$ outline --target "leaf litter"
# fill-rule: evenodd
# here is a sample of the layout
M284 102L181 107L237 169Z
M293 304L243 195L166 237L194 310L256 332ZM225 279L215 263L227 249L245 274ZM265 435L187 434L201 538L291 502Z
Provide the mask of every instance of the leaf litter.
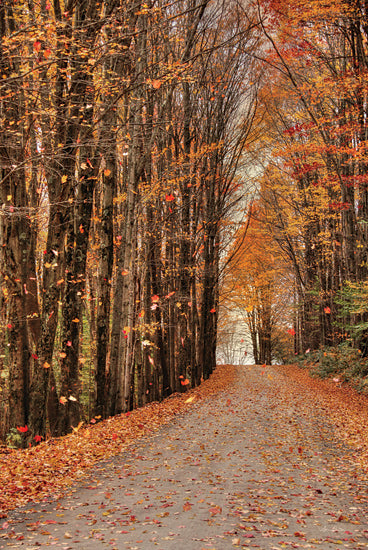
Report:
M162 414L172 419L182 412L189 411L185 417L179 416L156 435L148 438L148 446L129 447L129 453L101 480L98 475L81 494L77 487L69 499L59 501L51 520L44 522L45 516L38 516L41 524L29 527L40 536L48 535L48 544L62 544L62 527L54 532L51 523L65 523L64 539L72 539L71 544L86 540L92 549L107 541L116 549L128 544L128 548L147 548L160 543L167 549L176 547L175 537L184 538L189 547L220 550L236 547L249 547L273 549L290 548L356 549L368 547L363 511L367 509L367 495L357 479L350 475L355 470L351 460L366 469L364 443L354 437L355 430L367 431L365 427L357 422L366 422L365 414L368 401L346 387L338 388L333 383L313 379L296 367L269 367L236 369L237 382L229 386L235 370L228 367L217 369L216 373L225 376L225 382L212 386L210 378L205 397L212 395L213 399L204 401L200 408L181 408L202 398L196 393L199 389L169 399L161 405L180 398L184 403L175 403L173 415L165 409ZM138 439L151 431L141 431L148 423L142 416L134 417L141 410L122 417L120 424L111 428L112 419L88 428L81 427L74 436L84 437L82 431L89 429L95 445L100 448L101 439L120 441L119 426L129 424L129 429ZM106 453L96 454L91 448L90 454L95 463L107 457ZM78 440L68 436L69 445L75 453ZM113 456L128 448L120 444L108 456ZM24 531L14 532L9 537L28 537ZM344 422L344 417L352 415L352 425ZM61 484L57 489L61 495L67 488ZM76 468L67 464L65 468L75 472ZM151 427L156 422L151 410ZM74 522L76 509L82 512ZM84 494L90 490L92 495L91 500ZM158 427L166 424L158 419ZM352 452L346 455L346 445Z
M354 451L354 457L364 472L368 474L368 396L359 393L346 383L341 385L336 379L319 379L311 376L307 370L294 366L279 366L274 368L287 377L293 385L293 392L307 392L309 401L313 400L316 406L322 407L326 415L332 423L337 434Z
M154 402L133 411L112 417L100 422L92 419L92 424L78 426L67 436L49 439L32 448L24 450L0 447L0 518L6 518L8 511L32 502L39 502L49 498L60 498L71 485L80 478L99 461L104 460L123 452L139 438L157 430L177 415L183 413L194 404L225 389L234 380L235 368L230 365L215 369L212 375L199 386L183 393L176 393L161 402Z

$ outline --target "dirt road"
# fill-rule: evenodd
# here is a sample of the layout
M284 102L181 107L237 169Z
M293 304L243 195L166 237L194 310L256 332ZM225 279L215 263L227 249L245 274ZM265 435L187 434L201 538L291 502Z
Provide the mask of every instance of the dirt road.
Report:
M153 435L138 441L128 452L100 465L63 500L35 505L27 509L13 511L1 526L0 549L17 548L37 549L51 546L62 549L199 550L225 550L233 548L257 548L264 549L313 548L331 550L368 548L368 478L355 462L352 450L339 439L333 426L328 422L323 404L319 405L309 392L293 383L279 368L238 367L235 383L224 392L198 404Z

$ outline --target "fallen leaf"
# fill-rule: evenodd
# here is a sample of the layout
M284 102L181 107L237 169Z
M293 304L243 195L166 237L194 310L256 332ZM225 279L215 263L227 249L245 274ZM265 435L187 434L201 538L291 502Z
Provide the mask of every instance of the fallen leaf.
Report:
M186 403L190 403L194 401L196 397L197 396L192 396L188 398L185 402Z

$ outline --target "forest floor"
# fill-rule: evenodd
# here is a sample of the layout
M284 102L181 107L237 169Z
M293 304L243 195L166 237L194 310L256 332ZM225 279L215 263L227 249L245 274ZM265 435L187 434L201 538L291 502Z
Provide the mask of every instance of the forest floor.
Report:
M307 372L294 367L244 367L219 367L212 378L197 389L138 411L88 427L83 426L71 436L48 442L28 451L11 451L0 455L0 495L3 512L0 522L0 549L17 548L35 549L51 546L62 549L199 550L225 550L233 548L255 548L275 550L285 548L352 549L368 548L368 399L345 386L340 387L332 380L323 381L310 378Z

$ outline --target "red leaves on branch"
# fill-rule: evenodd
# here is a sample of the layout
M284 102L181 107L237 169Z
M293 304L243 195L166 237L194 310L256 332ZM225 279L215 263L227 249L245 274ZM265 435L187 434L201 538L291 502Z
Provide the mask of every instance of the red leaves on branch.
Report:
M333 202L329 203L329 208L332 210L341 211L345 210L349 210L353 207L352 206L349 202Z

